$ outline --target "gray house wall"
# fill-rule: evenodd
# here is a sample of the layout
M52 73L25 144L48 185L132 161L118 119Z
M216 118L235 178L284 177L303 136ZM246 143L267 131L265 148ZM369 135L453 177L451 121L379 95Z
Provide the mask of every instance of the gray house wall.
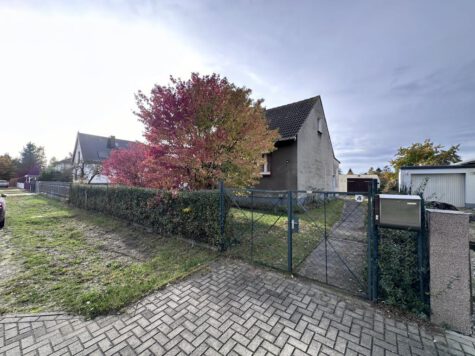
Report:
M306 190L315 189L329 191L336 191L338 187L338 161L335 159L329 132L320 97L297 134L297 186L298 190ZM319 133L317 128L318 118L322 118L322 133Z
M277 150L276 150L270 154L271 166L270 168L271 174L262 176L260 182L254 187L258 189L279 190L297 190L297 142L293 140L287 141L280 141L276 143Z

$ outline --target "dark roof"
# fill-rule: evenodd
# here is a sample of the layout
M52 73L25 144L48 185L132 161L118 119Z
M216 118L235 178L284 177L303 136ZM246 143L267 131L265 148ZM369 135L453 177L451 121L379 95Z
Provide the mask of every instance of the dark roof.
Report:
M87 134L77 132L79 133L77 137L81 148L82 158L85 162L99 162L104 160L108 158L110 153L111 149L116 148L127 148L132 141L123 140L119 139L115 139L115 143L114 147L111 146L110 137L106 137ZM76 146L75 149L76 152Z
M39 176L40 174L41 169L40 168L38 165L35 165L29 169L26 175L31 176Z
M282 139L287 139L295 137L308 116L311 110L319 99L319 95L308 99L273 108L266 110L266 116L269 122L269 127L272 129L278 129Z

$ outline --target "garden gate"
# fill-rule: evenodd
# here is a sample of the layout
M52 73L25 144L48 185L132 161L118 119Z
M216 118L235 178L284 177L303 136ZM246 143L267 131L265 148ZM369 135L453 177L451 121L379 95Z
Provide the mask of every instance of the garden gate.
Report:
M311 191L279 191L252 189L232 189L221 186L221 194L223 201L221 228L224 239L228 243L227 254L245 259L245 260L319 281L374 300L377 293L377 234L375 233L373 204L376 188L373 183L367 192L358 193ZM229 204L230 208L225 217L224 200Z

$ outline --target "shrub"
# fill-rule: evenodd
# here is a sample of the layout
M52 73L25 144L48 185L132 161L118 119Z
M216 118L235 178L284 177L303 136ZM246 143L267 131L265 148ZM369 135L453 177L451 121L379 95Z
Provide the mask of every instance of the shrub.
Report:
M219 191L171 192L148 189L117 186L112 187L106 186L72 185L70 192L70 204L80 208L102 212L133 223L148 227L165 236L175 235L221 247L227 245L221 240L220 223ZM229 204L225 204L225 212L226 216L229 209Z
M419 296L419 277L417 259L417 232L401 230L387 229L380 229L379 265L380 271L380 297L386 303L416 313L427 313L427 306L420 301Z

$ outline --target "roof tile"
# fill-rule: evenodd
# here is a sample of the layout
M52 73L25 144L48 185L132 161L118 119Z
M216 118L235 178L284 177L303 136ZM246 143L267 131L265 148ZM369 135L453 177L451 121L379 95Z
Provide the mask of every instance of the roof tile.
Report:
M266 116L269 122L269 127L272 129L278 129L282 139L290 138L296 136L302 125L305 121L318 99L319 95L308 99L273 108L266 110Z

